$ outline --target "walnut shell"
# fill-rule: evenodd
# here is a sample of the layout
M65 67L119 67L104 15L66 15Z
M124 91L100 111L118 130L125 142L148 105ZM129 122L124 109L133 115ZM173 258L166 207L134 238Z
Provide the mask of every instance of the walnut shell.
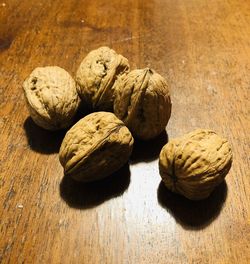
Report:
M77 71L76 77L78 94L86 105L93 110L113 111L114 91L114 85L117 79L123 75L128 73L129 69L129 64L127 59L113 50L107 47L101 47L97 49L92 51L84 58L79 67Z
M56 66L48 66L46 67L39 67L33 70L29 77L24 81L23 86L26 100L31 117L37 125L49 130L56 130L68 127L72 122L74 116L78 109L80 99L77 94L75 81L68 72L61 68Z
M165 129L171 114L171 101L167 82L164 78L153 70L148 68L144 69L139 69L131 71L128 75L118 81L115 88L116 90L116 96L114 104L114 112L118 118L122 120L130 130L135 137L145 140L153 138L157 136Z
M76 123L67 133L62 143L59 153L60 162L64 168L65 175L69 175L76 180L85 182L97 180L105 177L113 173L123 166L128 160L131 154L134 140L130 132L123 122L116 117L113 113L105 112L96 112L86 116Z
M172 191L180 194L192 200L198 200L207 198L217 185L221 183L230 169L232 161L232 152L227 140L219 136L214 132L210 130L198 129L182 137L172 140L163 147L160 154L159 165L160 174L166 187Z

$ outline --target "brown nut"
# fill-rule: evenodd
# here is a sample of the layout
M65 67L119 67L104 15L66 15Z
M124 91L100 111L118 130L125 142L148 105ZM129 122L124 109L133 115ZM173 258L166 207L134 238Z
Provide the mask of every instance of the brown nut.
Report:
M67 133L62 143L59 153L60 162L64 168L65 175L69 175L76 180L85 182L97 180L105 177L113 173L123 166L128 160L132 150L134 140L130 132L123 122L116 117L113 113L103 112L96 112L86 116L76 123Z
M101 47L97 49L92 51L84 58L79 67L76 75L77 87L78 93L85 105L94 110L113 111L114 91L114 85L117 79L129 71L129 64L127 59L113 50L107 47Z
M61 68L56 66L48 66L46 67L39 67L33 70L29 77L24 81L23 86L26 100L31 117L37 125L49 130L55 130L67 127L72 124L72 120L78 108L80 100L77 94L75 81L68 72Z
M145 140L153 138L157 136L165 129L171 114L171 101L167 82L164 78L153 70L148 68L144 69L132 70L128 75L118 81L116 87L116 96L114 104L114 112L118 118L122 120L130 130L135 137Z
M172 191L180 194L192 200L198 200L207 198L217 185L221 183L230 169L232 161L232 152L227 140L218 136L214 131L202 129L198 129L182 137L172 140L163 147L160 154L159 165L160 174L166 187Z

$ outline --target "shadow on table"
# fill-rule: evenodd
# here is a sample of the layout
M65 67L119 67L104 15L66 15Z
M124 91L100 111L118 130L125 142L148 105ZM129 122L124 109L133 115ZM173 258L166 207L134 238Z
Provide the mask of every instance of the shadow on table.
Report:
M165 130L159 135L159 136L151 140L145 141L135 139L135 141L132 154L130 158L130 163L133 164L141 162L149 162L154 160L158 158L161 150L164 145L168 142L168 136Z
M28 143L31 149L37 152L46 154L50 154L59 152L60 146L64 137L66 133L70 128L70 127L61 130L55 131L50 131L42 128L35 124L31 117L28 117L25 121L23 127L25 131L27 139L28 139ZM72 125L72 126L82 118L88 114L90 113L88 109L86 109L81 106L80 107L74 118Z
M202 229L209 225L212 221L216 219L220 212L226 199L227 195L227 186L224 180L212 193L208 198L203 200L197 201L191 201L184 197L177 194L172 193L165 187L163 182L160 183L158 189L158 201L161 206L171 213L178 223L179 223L186 229L190 229L197 230Z
M60 184L60 194L64 201L71 207L79 209L86 209L94 207L99 205L110 199L117 197L123 194L128 187L130 182L130 172L128 163L119 170L110 176L104 179L97 181L88 183L84 183L78 182L74 180L68 176L64 176Z
M31 149L37 152L46 154L50 154L58 152L60 148L61 143L65 135L66 131L67 130L53 131L46 130L36 125L31 118L32 117L28 117L25 121L23 126L28 140L28 143Z

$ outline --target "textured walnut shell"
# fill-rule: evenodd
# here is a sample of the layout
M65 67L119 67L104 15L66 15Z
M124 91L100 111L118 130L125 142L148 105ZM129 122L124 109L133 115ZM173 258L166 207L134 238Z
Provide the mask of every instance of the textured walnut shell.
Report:
M116 87L116 96L114 104L114 112L127 126L135 137L145 140L153 138L157 136L165 129L171 114L171 101L167 81L153 70L147 68L145 69L133 70L126 76L118 81Z
M180 194L192 200L198 200L207 198L217 185L221 183L230 169L232 161L232 151L226 139L220 137L214 131L198 129L182 137L172 140L163 147L160 154L159 165L160 174L166 187L172 191Z
M85 105L94 110L100 110L111 111L113 110L114 92L114 85L118 78L125 74L129 71L129 64L127 59L121 55L118 54L113 50L107 47L101 47L97 49L92 51L84 58L79 67L76 75L77 87L78 93Z
M68 127L72 122L73 117L77 111L79 105L80 99L77 94L75 81L68 72L61 68L56 66L49 66L45 67L39 67L33 70L29 77L24 81L23 86L26 100L31 117L37 125L49 130L55 130Z
M123 122L116 117L113 113L103 112L97 112L88 115L76 123L67 133L62 143L59 153L60 162L64 168L65 175L69 175L76 180L85 182L97 180L105 177L113 173L123 166L128 160L132 150L134 140L130 132Z

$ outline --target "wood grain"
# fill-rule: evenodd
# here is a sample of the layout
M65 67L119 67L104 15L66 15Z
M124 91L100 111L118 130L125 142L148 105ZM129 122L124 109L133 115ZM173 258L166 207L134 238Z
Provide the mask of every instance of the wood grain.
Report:
M154 263L250 263L250 207L249 138L250 124L249 120L250 56L250 2L246 0L164 0L142 1L136 0L114 1L94 0L90 1L68 0L29 1L3 0L0 4L0 137L1 141L0 164L0 263ZM88 185L77 185L64 179L57 152L65 132L51 133L38 128L29 117L21 87L24 78L37 66L56 65L64 68L74 75L80 62L89 51L105 44L128 58L132 68L151 67L168 79L171 88L173 111L166 133L151 143L137 142L130 163L104 182ZM161 147L168 140L199 127L212 129L225 136L231 142L234 155L233 166L224 183L205 201L192 203L167 191L161 183L158 171L158 155Z

